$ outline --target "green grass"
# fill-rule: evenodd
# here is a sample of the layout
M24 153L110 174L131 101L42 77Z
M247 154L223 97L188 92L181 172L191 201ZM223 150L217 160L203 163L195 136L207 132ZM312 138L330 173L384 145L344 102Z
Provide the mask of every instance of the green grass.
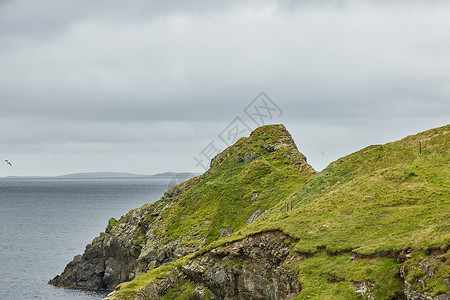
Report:
M300 165L303 158L289 147L267 153L267 145L285 137L286 133L281 126L268 126L260 128L250 137L239 141L234 145L228 148L213 161L211 169L197 185L178 197L177 202L164 212L159 234L167 241L188 236L183 243L204 247L196 255L200 255L213 248L255 233L278 229L300 241L292 249L292 255L311 254L311 258L298 262L299 278L303 290L297 299L359 299L360 295L354 292L358 283L365 282L372 284L374 299L388 299L402 289L402 282L397 276L400 265L392 258L373 256L378 253L397 252L406 249L412 249L414 253L422 253L427 249L442 248L447 250L450 246L450 124L384 145L370 146L333 162L320 173L314 174L313 170ZM450 277L448 264L438 270L435 277L427 279L428 291L434 294L446 292L441 279ZM134 290L155 279L155 273L159 268L137 278ZM257 208L268 211L248 227L246 220ZM249 162L237 162L250 150L259 157ZM220 228L230 228L236 232L232 235L219 239ZM293 201L294 211L286 212L286 203ZM350 262L351 253L365 257ZM409 276L413 280L423 275L416 272ZM185 291L189 288L188 282L183 284ZM419 154L419 142L423 150ZM413 258L411 263L420 258Z
M152 269L145 273L141 274L131 281L129 282L124 282L118 285L116 289L118 292L117 297L124 300L132 299L141 288L146 287L150 282L154 282L165 279L168 273L175 271L182 265L187 263L188 259L194 256L191 254L172 262L163 265L157 268ZM163 298L166 299L177 299L175 298ZM181 288L182 284L177 287ZM189 286L184 286L187 288Z
M398 250L410 247L420 249L427 247L438 247L450 242L450 215L449 204L450 176L449 125L439 130L433 130L382 146L372 146L338 160L321 172L313 176L303 189L291 197L294 203L295 211L286 214L284 202L275 206L253 224L244 229L243 235L262 230L280 230L302 240L296 251L309 253L325 246L330 253L351 250L363 254L368 254L381 251ZM415 146L422 139L422 155ZM380 159L378 153L380 148L384 149Z
M188 279L184 279L166 293L162 298L162 300L176 300L174 299L181 300L188 299L189 297L195 289L195 284L191 283Z
M115 290L120 290L120 297L124 299L132 299L139 290L143 287L147 286L148 283L163 279L164 279L167 274L175 268L176 268L176 264L172 263L168 263L157 268L151 270L138 276L130 282L125 282L120 284Z
M348 253L335 256L330 256L323 251L319 251L314 257L299 262L297 266L300 274L299 279L302 286L302 291L296 299L340 299L344 300L351 299L361 299L361 294L355 292L359 283L366 282L373 284L373 294L376 299L389 299L402 290L402 282L396 275L398 271L398 264L395 259L391 258L358 259L353 261L349 259L352 255Z
M213 166L204 178L193 188L184 193L177 199L177 203L164 212L162 225L159 234L168 241L188 236L182 243L195 246L209 243L218 239L222 228L231 228L236 231L244 227L249 216L257 209L267 210L301 188L314 172L310 169L299 171L291 162L295 155L289 153L294 151L294 147L285 147L267 154L263 145L274 143L287 133L282 125L275 125L263 130L254 132L251 137L242 139L219 155L213 162ZM256 153L260 156L249 162L235 162L238 158L243 156L250 151Z

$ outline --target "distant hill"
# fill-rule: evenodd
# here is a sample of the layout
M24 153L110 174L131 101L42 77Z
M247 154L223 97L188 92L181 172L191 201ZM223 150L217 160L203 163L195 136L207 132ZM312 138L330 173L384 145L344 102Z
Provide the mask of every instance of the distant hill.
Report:
M150 175L138 174L123 172L90 172L88 173L76 173L57 176L59 178L122 178L141 177L147 177Z
M200 174L195 173L183 172L178 173L176 172L170 172L160 173L153 175L137 174L133 173L121 172L88 172L84 173L78 173L68 174L57 176L9 176L6 178L15 179L34 179L57 178L80 179L110 178L167 178L174 179L175 184L180 183L185 180L193 177ZM180 180L184 178L181 182Z
M195 176L200 175L200 173L195 173L183 172L179 173L175 172L165 172L163 173L159 173L154 175L150 175L148 176L155 177L178 177L183 178L181 177L191 178Z

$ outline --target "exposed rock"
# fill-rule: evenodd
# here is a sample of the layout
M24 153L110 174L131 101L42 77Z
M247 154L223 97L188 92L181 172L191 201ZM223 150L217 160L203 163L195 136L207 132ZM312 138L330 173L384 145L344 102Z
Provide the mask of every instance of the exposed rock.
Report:
M418 262L411 264L404 264L400 269L400 274L404 281L404 294L408 300L450 300L450 274L447 274L448 277L442 279L442 284L448 288L446 293L435 295L431 294L430 288L427 284L427 279L436 280L436 275L437 269L442 268L444 264L447 260L445 255L439 257L431 256L426 259L422 259ZM407 276L411 272L413 272L414 276ZM408 281L409 278L413 277L412 281Z
M192 260L182 268L188 279L193 282L208 289L211 293L211 299L291 299L297 296L301 289L298 279L298 273L291 270L283 264L288 256L291 239L287 236L280 232L269 232L245 238L239 241L231 243L220 249L212 251L198 258Z
M230 235L231 234L235 232L231 229L233 228L227 227L229 228L221 228L221 232L220 235L221 237Z
M287 165L292 173L302 169L306 178L316 172L306 162L306 157L299 152L290 134L283 125L268 125L255 129L248 138L243 138L212 159L210 169L202 175L188 180L168 190L161 199L152 204L146 204L128 213L119 220L110 219L104 233L97 237L87 246L83 255L77 256L68 264L62 274L52 279L49 283L59 286L94 289L113 289L120 283L134 279L138 275L151 269L185 256L202 248L209 240L233 234L233 229L225 222L218 225L206 216L191 222L192 214L189 210L191 202L183 203L184 207L178 204L185 198L179 196L203 180L213 190L217 184L224 189L222 193L226 194L227 185L221 183L219 178L212 178L215 172L220 174L222 162L231 156L229 162L248 163L244 168L252 172L252 167L266 164L273 169L271 162ZM278 269L279 265L257 269L246 267L221 272L225 279L215 278L227 286L232 283L227 276L238 276L243 281L239 285L242 295L249 293L275 299L271 292L258 288L264 285L273 287L276 294L287 296L300 287L289 280L293 279ZM253 182L259 180L249 175L263 178L264 174L256 172L252 173L232 173L233 180L243 180L248 176L247 187L251 190ZM259 207L260 198L255 189L251 197L252 205ZM247 220L248 225L266 211L257 210ZM232 226L235 230L242 229L247 212L241 216L239 215L240 223ZM265 240L268 250L278 245L282 251L290 248L286 245L282 246ZM269 264L268 254L261 250L261 260ZM202 292L198 291L192 295L193 299L201 297ZM230 214L239 214L239 206L234 210L230 210ZM198 204L202 205L202 195L198 194ZM267 200L261 199L265 201L262 205L268 206ZM266 154L267 159L259 159ZM281 286L288 282L287 288ZM235 217L228 214L229 219ZM182 211L187 207L187 212ZM256 249L252 252L259 253Z
M235 159L235 161L239 163L240 162L250 162L259 157L259 156L260 155L253 151L248 151L241 155L237 155Z
M207 173L212 172L214 168L220 165L224 160L232 155L236 155L235 162L239 163L250 162L262 155L278 151L280 153L286 158L299 170L306 171L310 173L315 173L314 169L307 163L306 156L299 152L295 143L290 134L283 125L279 124L280 125L273 125L260 127L254 130L248 138L242 138L232 146L229 147L221 153L215 156L211 161L211 166Z
M204 300L206 299L205 294L205 290L197 287L192 293L189 297L188 300Z
M76 256L66 267L62 274L49 281L49 283L58 286L95 289L114 289L119 283L130 280L150 268L181 257L196 250L196 248L180 246L181 241L177 240L164 244L154 233L152 229L158 222L161 211L171 204L174 198L189 189L197 182L199 178L194 178L183 184L169 189L160 200L152 204L147 204L137 209L131 211L116 222L109 222L106 232L95 238L91 244L87 245L84 254Z
M173 271L166 274L163 280L155 281L148 285L143 289L137 292L133 299L139 300L156 299L161 299L166 293L183 279L185 278L184 273L180 272ZM114 293L109 299L116 299Z
M292 299L300 293L301 287L298 281L298 273L290 269L286 260L289 254L290 243L294 240L280 232L267 232L252 236L227 244L222 248L213 250L201 256L191 260L185 265L180 268L170 271L162 278L147 285L135 294L134 299L144 300L155 299L160 299L180 283L189 280L190 284L197 286L187 299L196 300L213 299L217 300L246 299L266 299L270 300L281 299ZM112 293L108 299L115 299L115 293Z
M370 300L375 300L375 298L373 294L373 289L375 285L373 283L366 281L363 282L359 283L355 292L360 294L363 298L363 299Z
M409 250L404 251L406 250L401 251L397 256L396 260L398 261L396 262L402 263L411 258L413 256L411 255L412 249L407 249Z
M264 211L259 209L257 210L248 218L246 222L248 223L246 224L250 224L255 221L255 220L266 212L266 210L264 210Z

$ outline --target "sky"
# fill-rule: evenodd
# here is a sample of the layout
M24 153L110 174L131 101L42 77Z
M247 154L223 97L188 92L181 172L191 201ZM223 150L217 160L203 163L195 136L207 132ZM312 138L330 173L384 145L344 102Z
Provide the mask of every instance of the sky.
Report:
M450 1L389 1L385 0L361 1L266 0L240 1L64 0L0 0L0 176L48 176L82 172L125 172L152 174L169 171L203 172L209 158L229 145L237 138L264 124L284 124L311 165L319 172L334 160L370 145L389 142L432 128L448 124L450 115ZM6 165L5 158L14 165Z

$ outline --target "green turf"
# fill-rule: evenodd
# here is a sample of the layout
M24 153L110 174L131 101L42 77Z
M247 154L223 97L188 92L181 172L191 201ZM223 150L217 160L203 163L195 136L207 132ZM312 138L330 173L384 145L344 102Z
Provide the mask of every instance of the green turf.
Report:
M213 162L211 169L198 184L180 196L175 204L163 212L163 222L160 227L159 235L167 241L183 237L183 243L203 247L196 256L224 243L239 239L254 233L278 229L300 241L292 248L291 255L300 257L305 254L312 257L298 262L294 267L298 270L302 291L297 299L360 299L361 295L355 292L356 287L363 282L368 282L376 299L388 299L402 290L402 282L398 276L400 264L393 258L383 257L382 253L397 253L402 250L412 249L413 253L421 253L434 248L449 249L450 242L450 125L426 131L388 144L370 146L333 162L320 173L314 174L312 169L299 166L300 157L289 147L267 153L267 145L286 135L284 127L273 125L260 128L249 138L242 139L219 155ZM447 265L439 270L434 277L428 279L427 291L433 294L446 292L441 280L450 277ZM152 280L157 269L127 284L125 290L136 290ZM246 220L257 208L268 211L248 227ZM220 238L221 228L231 228L236 232L232 235ZM239 162L246 152L259 157L249 162ZM294 209L286 213L286 203L292 203ZM353 254L367 258L350 259ZM418 278L422 275L413 273L410 279Z

